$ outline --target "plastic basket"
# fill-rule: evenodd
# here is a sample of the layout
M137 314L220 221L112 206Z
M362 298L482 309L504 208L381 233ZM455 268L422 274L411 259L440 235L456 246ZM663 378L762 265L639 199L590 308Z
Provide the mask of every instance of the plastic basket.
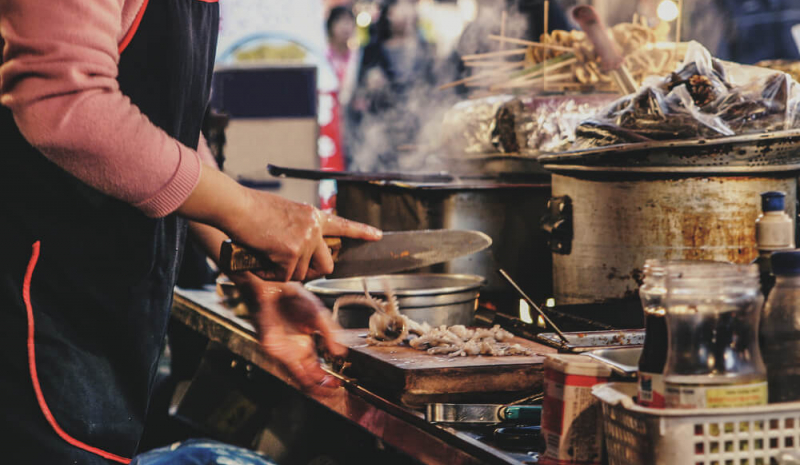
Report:
M644 465L648 464L669 465L768 465L781 462L779 458L786 452L800 449L800 402L773 404L756 407L721 409L653 409L636 405L633 399L637 391L636 383L612 383L594 386L593 395L601 401L604 420L604 434L609 465Z

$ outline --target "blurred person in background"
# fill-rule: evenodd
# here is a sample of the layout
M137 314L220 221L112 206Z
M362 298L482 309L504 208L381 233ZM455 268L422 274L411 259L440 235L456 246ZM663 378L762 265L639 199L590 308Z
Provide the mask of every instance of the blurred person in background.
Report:
M478 9L476 19L466 26L451 57L455 75L454 81L472 75L472 70L466 67L461 57L467 55L485 53L500 50L501 42L489 39L489 35L501 35L502 12L507 11L505 36L538 42L544 31L544 6L545 0L477 0ZM558 1L550 0L548 10L548 32L558 29L565 30L572 29ZM469 92L469 88L463 85L456 88L457 93L463 95ZM507 50L514 47L506 45Z
M348 101L355 83L355 74L357 70L357 53L350 49L350 42L354 35L356 26L355 17L350 7L344 6L336 6L330 10L326 23L328 46L326 57L333 69L339 82L338 94L340 104L344 104Z
M323 168L340 170L345 167L344 161L349 150L348 146L346 109L355 87L357 71L360 60L360 51L351 49L350 43L354 36L356 29L355 17L350 6L340 5L330 9L326 23L328 46L326 57L334 72L338 82L335 90L332 114L332 124L336 126L328 135L333 136L338 144L338 155L335 162L327 161L328 165L323 164Z
M416 2L411 0L384 0L381 5L379 17L371 33L370 42L363 48L357 83L349 109L350 136L353 148L348 163L351 169L371 171L385 171L398 169L398 148L404 145L414 144L420 129L419 115L424 113L423 106L435 83L434 65L435 55L433 48L423 37L419 28Z

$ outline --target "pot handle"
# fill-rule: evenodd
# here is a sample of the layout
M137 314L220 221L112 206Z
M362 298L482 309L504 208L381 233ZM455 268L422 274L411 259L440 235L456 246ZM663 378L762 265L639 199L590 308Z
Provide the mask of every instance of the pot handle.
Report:
M565 255L571 254L571 244L573 237L572 203L569 196L551 197L547 203L547 212L542 218L540 222L541 229L547 234L548 244L552 252Z

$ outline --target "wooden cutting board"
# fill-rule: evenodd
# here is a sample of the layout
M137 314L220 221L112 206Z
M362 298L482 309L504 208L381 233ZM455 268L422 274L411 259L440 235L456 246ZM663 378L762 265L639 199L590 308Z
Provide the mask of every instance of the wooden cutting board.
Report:
M409 406L418 407L430 402L508 402L542 390L544 354L556 354L558 350L521 338L515 338L511 341L530 348L539 355L529 356L509 356L503 357L481 356L451 357L431 354L405 346L383 347L371 346L366 343L366 329L349 329L343 331L340 340L351 349L347 359L350 363L347 374L357 379L362 383L379 389Z

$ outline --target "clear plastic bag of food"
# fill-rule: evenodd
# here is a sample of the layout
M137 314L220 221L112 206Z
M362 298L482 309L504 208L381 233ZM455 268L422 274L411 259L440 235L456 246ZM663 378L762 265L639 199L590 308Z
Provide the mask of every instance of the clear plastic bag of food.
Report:
M442 125L443 145L450 151L456 153L478 154L485 153L513 153L519 151L521 139L517 135L522 106L518 98L510 95L499 95L478 99L462 101L455 105L445 114Z
M598 114L580 124L576 131L576 148L584 148L638 142L721 137L792 129L799 126L798 109L800 102L800 85L787 74L763 68L727 62L713 58L707 50L696 42L691 42L682 66L668 76L649 78L636 93L623 97Z
M575 128L584 120L606 106L613 100L613 94L599 94L529 97L520 97L509 95L499 95L459 102L445 113L442 127L443 145L450 154L483 154L502 153L511 154L530 150L553 151L566 150L575 140Z

